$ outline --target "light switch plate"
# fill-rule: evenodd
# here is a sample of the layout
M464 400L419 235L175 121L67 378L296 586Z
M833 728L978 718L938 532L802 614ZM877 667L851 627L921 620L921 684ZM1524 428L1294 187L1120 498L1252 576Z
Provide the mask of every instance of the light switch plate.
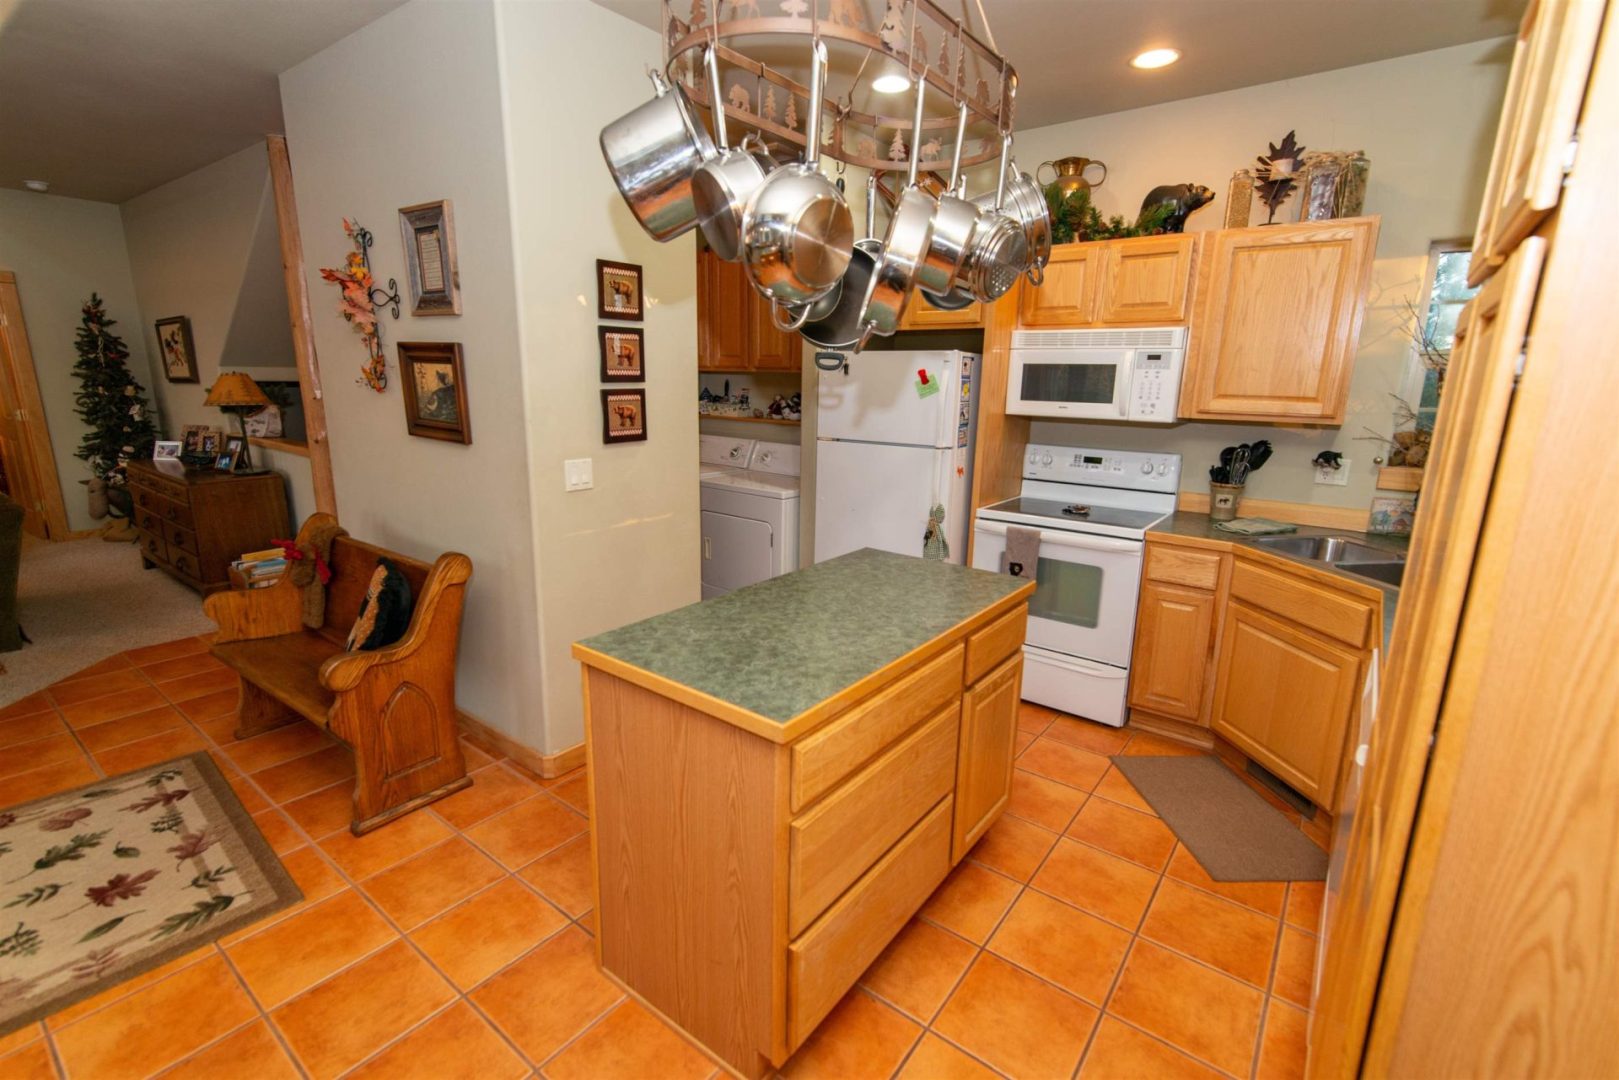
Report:
M589 458L582 459L568 459L564 460L565 490L569 492L593 489L593 460Z
M1351 463L1350 459L1344 458L1340 460L1340 466L1337 470L1321 465L1315 465L1315 483L1319 485L1342 486L1347 486Z

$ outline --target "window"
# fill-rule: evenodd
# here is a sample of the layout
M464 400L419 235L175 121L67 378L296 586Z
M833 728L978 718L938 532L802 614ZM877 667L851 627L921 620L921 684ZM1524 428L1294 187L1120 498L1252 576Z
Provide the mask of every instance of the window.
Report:
M1463 308L1479 290L1469 287L1466 282L1471 254L1471 242L1446 241L1433 244L1430 249L1423 309L1419 313L1423 336L1422 351L1447 360L1454 341L1456 324ZM1440 385L1438 372L1426 361L1420 368L1421 382L1416 412L1418 429L1432 430L1437 413Z

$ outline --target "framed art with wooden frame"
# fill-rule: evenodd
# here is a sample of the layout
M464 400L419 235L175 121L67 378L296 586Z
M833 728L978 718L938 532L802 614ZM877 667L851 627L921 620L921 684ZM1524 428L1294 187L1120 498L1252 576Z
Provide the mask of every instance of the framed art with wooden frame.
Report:
M199 381L196 357L188 317L176 316L155 321L155 327L159 351L165 376L170 383L195 383Z
M597 259L598 316L602 318L629 321L641 321L644 317L642 266Z
M451 202L447 199L400 208L399 215L402 240L406 256L407 276L413 316L445 316L462 314Z
M639 382L645 380L644 367L644 332L638 328L618 328L603 326L598 328L600 348L600 377L602 382Z
M397 347L408 433L415 436L468 444L472 443L464 380L461 344L452 342L399 342Z
M607 444L647 440L647 428L645 412L645 388L601 390L603 417L603 441Z

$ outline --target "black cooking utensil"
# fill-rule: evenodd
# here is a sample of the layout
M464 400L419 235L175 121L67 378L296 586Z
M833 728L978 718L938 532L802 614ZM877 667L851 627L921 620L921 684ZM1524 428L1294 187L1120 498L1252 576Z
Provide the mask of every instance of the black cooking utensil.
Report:
M1273 448L1268 440L1259 440L1250 447L1249 471L1256 471L1272 456Z

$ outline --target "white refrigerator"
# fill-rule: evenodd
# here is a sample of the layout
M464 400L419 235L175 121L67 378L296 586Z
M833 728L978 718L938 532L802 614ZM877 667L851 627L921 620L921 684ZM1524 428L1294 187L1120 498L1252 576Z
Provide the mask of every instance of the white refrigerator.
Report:
M820 373L817 401L816 489L814 558L818 563L866 546L921 557L931 507L944 507L943 531L952 563L963 563L970 527L970 493L980 356L958 351L882 351L851 355L841 370Z

